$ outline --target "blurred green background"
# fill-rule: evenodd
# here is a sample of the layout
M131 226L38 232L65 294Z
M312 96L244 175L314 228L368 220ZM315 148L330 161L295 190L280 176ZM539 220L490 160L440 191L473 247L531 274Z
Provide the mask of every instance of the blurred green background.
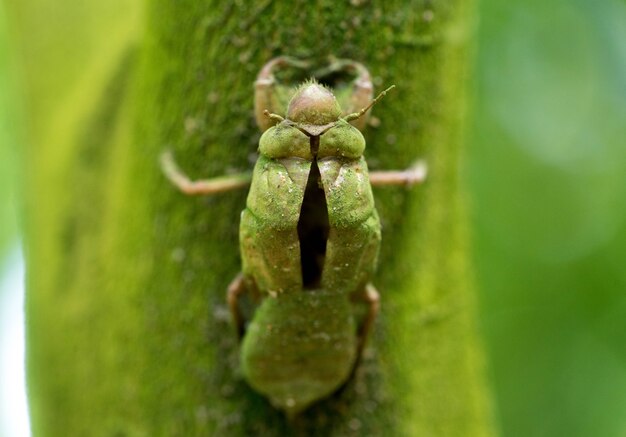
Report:
M498 415L503 436L626 436L626 2L617 0L528 0L524 2L481 1L479 41L471 144L469 151L468 181L471 186L475 259L480 292L482 325L487 347Z
M622 0L529 0L520 3L484 0L479 4L479 24L469 143L464 179L469 186L477 280L480 292L481 318L498 420L503 436L626 436L626 209L626 3ZM0 259L6 256L10 242L18 238L13 199L17 172L17 145L18 95L8 62L6 23L0 6Z
M14 78L9 67L8 46L5 17L4 11L0 2L0 272L2 268L2 260L6 254L9 246L15 243L17 236L16 201L16 184L18 171L17 158L18 146L16 142L15 129L17 104L16 93L13 86Z

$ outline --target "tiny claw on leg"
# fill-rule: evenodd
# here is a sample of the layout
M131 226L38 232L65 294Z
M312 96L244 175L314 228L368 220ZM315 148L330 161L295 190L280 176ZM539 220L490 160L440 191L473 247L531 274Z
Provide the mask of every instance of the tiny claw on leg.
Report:
M371 186L401 185L411 186L425 181L428 172L426 163L421 159L408 169L401 171L374 171L369 174Z

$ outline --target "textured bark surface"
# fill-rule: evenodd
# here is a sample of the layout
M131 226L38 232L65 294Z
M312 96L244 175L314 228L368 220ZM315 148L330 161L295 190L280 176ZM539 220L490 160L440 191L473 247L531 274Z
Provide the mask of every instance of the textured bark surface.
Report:
M477 338L462 189L459 184L464 96L472 23L472 1L460 0L316 2L149 0L143 19L137 18L140 6L117 0L100 5L70 0L52 6L40 0L10 0L9 5L23 58L31 131L27 153L28 259L28 372L34 435L371 435L480 436L493 435L487 390L482 374L482 354ZM375 283L382 295L382 312L356 377L340 392L290 423L242 381L238 365L238 350L223 296L227 285L239 269L238 222L245 198L245 192L190 199L173 190L156 165L160 151L172 147L181 166L194 178L220 175L227 171L248 169L260 135L254 124L252 83L261 64L280 53L320 61L331 55L355 59L369 66L378 87L396 83L397 89L373 110L379 125L365 132L370 169L405 168L420 157L428 161L430 174L427 184L410 190L394 188L376 189L374 194L383 225L381 261Z

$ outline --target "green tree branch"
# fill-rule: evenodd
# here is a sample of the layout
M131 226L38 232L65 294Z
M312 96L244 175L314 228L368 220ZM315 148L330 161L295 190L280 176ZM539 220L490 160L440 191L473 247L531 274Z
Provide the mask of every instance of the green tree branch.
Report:
M149 3L140 50L128 48L131 37L109 44L105 61L93 63L92 81L83 86L91 98L67 99L55 120L46 120L48 106L39 99L53 93L43 84L43 73L32 71L28 74L33 124L28 190L28 368L34 435L384 435L487 436L493 431L476 330L463 194L459 179L468 53L472 36L472 2L465 0L276 2L178 1L154 0ZM338 395L315 406L291 423L244 383L238 369L237 346L224 301L225 287L239 270L237 230L246 193L189 199L172 188L158 168L158 154L172 147L182 167L194 178L215 176L231 170L247 170L260 135L253 121L253 81L261 64L280 54L321 61L330 55L358 60L368 66L380 88L394 83L398 89L373 110L380 126L366 131L370 169L405 168L420 157L429 162L429 182L410 191L394 188L376 189L375 196L383 224L383 244L376 284L383 297L374 337L354 378ZM35 32L35 0L11 5L21 30L23 52L32 55L44 50ZM117 11L119 22L106 15L102 22L128 30L130 21ZM63 64L58 46L57 60L33 61L26 67ZM79 80L71 91L79 95Z

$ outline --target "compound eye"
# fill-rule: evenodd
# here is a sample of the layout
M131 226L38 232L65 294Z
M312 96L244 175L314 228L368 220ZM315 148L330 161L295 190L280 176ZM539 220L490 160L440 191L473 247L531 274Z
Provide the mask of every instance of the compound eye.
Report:
M312 159L310 147L310 141L308 137L298 129L284 123L279 124L265 131L259 142L259 153L270 158L278 159L295 157L310 160Z

